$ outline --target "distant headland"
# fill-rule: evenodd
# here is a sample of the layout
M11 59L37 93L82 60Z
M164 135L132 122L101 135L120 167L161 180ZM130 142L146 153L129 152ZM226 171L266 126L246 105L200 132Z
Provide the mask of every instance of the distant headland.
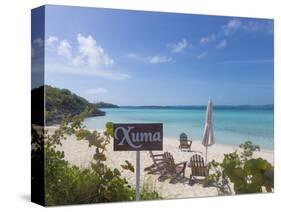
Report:
M110 103L100 102L95 103L91 103L84 98L74 93L67 89L62 89L50 86L51 85L46 85L38 88L32 89L31 93L33 102L32 103L32 108L33 108L32 112L36 117L36 113L40 111L35 109L41 107L43 99L39 98L42 93L44 93L44 86L45 88L45 115L46 125L50 125L60 123L61 119L65 116L70 114L72 116L79 114L87 108L92 109L92 113L89 114L88 117L103 116L107 114L99 108L118 108L118 106Z

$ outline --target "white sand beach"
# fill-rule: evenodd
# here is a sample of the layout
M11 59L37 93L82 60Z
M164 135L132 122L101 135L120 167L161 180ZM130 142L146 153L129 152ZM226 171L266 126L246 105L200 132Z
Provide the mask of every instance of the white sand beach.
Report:
M190 168L186 167L185 174L186 178L171 184L169 179L168 179L161 183L158 179L159 175L148 174L143 169L153 164L148 151L143 151L141 154L141 185L144 181L153 185L158 192L166 199L195 197L212 196L217 196L218 192L216 188L212 187L204 187L200 184L189 185L188 180L190 173ZM65 159L71 163L81 167L88 167L93 156L95 148L93 147L88 147L88 141L77 141L74 136L69 136L66 140L62 141L62 146L56 147L60 150L63 150L65 154ZM185 161L189 161L191 156L196 152L205 156L205 149L199 141L193 141L192 148L193 152L183 152L178 149L179 141L175 138L164 138L163 143L163 152L167 151L171 153L177 163ZM115 167L120 168L120 165L126 160L130 161L135 166L135 162L136 152L114 152L112 142L107 149L107 159L106 163L111 167ZM230 153L239 148L235 146L215 144L208 149L208 161L214 160L221 161L225 153ZM254 153L254 158L260 157L267 160L273 164L274 162L274 152L270 150L263 150ZM122 175L127 178L129 182L133 185L135 184L135 174L125 170ZM48 127L50 133L56 128L52 127Z

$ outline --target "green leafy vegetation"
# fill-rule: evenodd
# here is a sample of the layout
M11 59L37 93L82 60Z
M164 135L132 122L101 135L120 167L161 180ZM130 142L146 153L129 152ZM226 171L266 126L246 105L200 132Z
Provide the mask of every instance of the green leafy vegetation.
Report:
M85 99L77 95L66 89L62 89L56 88L46 85L45 87L46 101L46 122L49 123L57 122L61 121L62 117L71 114L72 116L77 115L84 111L87 108L91 108L92 112L87 115L90 116L101 116L106 114L102 111L97 108L94 104L90 103Z
M158 200L163 199L160 194L156 191L155 185L151 181L150 179L145 179L142 186L141 191L141 200Z
M62 205L73 204L92 203L105 202L128 201L135 200L135 189L129 183L126 178L122 177L123 172L134 172L134 166L127 160L122 164L120 168L112 168L106 165L106 149L111 140L112 132L112 123L106 123L106 130L102 133L95 131L89 131L82 126L83 119L92 111L89 107L87 110L80 114L73 117L69 116L63 118L60 127L52 133L45 132L44 136L35 135L34 139L44 140L45 162L45 201L46 205ZM89 148L95 148L95 152L93 155L93 159L89 168L82 168L72 165L64 159L64 151L58 151L56 147L62 145L61 141L71 135L75 135L78 143L81 139L88 141ZM157 192L147 185L142 189L141 200L158 199L162 198ZM36 155L36 151L33 151L33 158Z
M241 150L240 152L236 151L232 153L224 155L224 158L222 163L217 162L213 160L209 165L209 169L211 170L211 174L207 177L205 183L209 185L213 185L217 187L219 194L230 194L231 190L228 181L232 182L234 191L237 194L242 194L264 192L272 192L274 187L274 167L267 161L261 158L252 158L254 151L258 151L260 150L259 146L255 145L250 141L246 141L245 143L240 145Z
M252 158L254 150L255 151L260 151L260 147L258 145L254 145L251 141L247 141L243 144L240 144L239 146L243 151L241 153L241 160L243 161L247 161L247 160Z

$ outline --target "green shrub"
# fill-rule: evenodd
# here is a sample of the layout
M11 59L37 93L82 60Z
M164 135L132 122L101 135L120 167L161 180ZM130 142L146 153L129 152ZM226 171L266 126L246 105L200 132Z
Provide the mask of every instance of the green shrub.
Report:
M145 179L142 186L141 191L141 200L158 200L162 199L161 195L157 192L153 183L147 179Z
M46 205L57 205L74 204L123 201L130 201L135 200L135 190L121 174L125 171L129 171L134 172L134 168L132 164L126 160L119 169L108 167L105 163L107 159L106 156L106 148L110 141L112 134L112 123L107 123L105 132L102 134L96 131L91 131L87 130L82 126L82 122L85 116L89 111L86 111L71 119L70 116L64 118L59 128L51 135L46 132L44 139L45 159L45 197ZM89 148L95 148L95 153L94 153L90 168L79 168L68 163L64 158L64 152L56 150L56 146L61 145L61 140L66 139L66 135L72 135L74 134L78 140L86 140L89 144ZM142 190L141 196L143 200L154 199L159 199L160 197L156 191L151 191L146 188Z
M261 158L253 159L252 157L254 151L258 151L260 150L259 146L254 145L252 142L248 141L238 146L243 150L239 153L238 151L228 154L225 154L222 164L213 160L209 165L209 169L213 172L206 178L206 184L212 184L216 186L220 194L230 194L230 188L228 184L229 179L233 184L234 192L237 194L254 193L263 192L263 190L268 192L272 192L274 187L274 167L267 161Z

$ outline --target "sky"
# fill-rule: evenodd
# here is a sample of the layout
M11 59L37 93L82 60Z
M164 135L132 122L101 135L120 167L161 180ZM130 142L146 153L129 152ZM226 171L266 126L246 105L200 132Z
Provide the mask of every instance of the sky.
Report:
M273 46L274 35L273 20L265 19L179 14L90 8L57 6L47 6L45 12L45 38L36 37L36 31L33 32L32 49L34 58L41 47L45 45L45 76L46 84L61 88L66 88L92 102L104 101L119 105L205 105L210 97L216 105L258 105L273 104L274 59Z

